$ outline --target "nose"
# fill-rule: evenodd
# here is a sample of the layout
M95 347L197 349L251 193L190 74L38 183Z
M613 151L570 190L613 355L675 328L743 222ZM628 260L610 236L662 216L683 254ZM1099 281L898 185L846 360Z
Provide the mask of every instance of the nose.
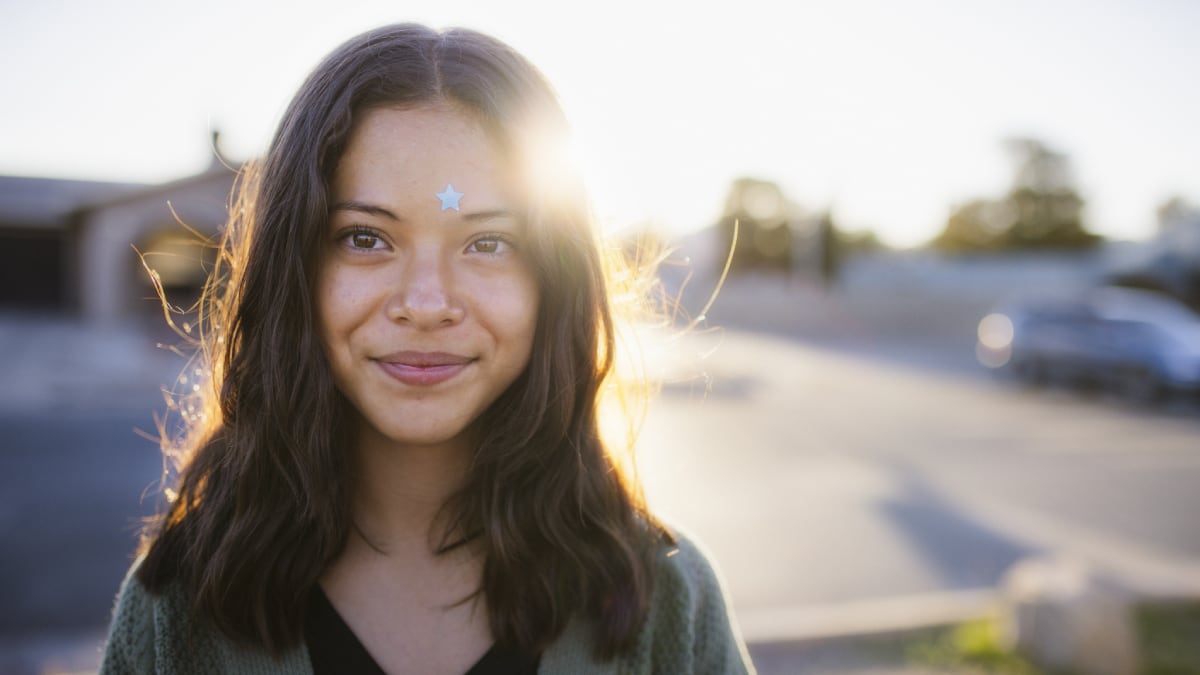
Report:
M389 298L386 310L390 320L424 330L428 330L456 324L462 320L465 312L454 290L453 276L448 262L444 260L440 250L413 250L405 263L396 292Z

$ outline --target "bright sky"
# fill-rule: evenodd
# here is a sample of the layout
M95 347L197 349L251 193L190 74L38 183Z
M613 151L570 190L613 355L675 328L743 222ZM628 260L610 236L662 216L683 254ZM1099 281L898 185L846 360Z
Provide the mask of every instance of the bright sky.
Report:
M1071 157L1092 229L1110 236L1135 239L1153 232L1155 207L1174 193L1200 202L1200 3L1189 0L997 0L989 1L879 0L737 0L701 10L695 1L631 0L579 3L546 0L411 0L407 2L196 0L0 0L0 173L156 182L188 175L207 165L209 127L221 128L226 153L240 160L263 152L282 110L307 72L333 47L362 29L401 19L478 28L508 41L543 69L561 93L600 213L611 227L650 222L679 233L716 221L730 180L745 175L778 181L792 199L808 209L831 208L847 229L873 228L885 241L903 246L922 242L939 232L953 203L1005 191L1012 168L1000 140L1011 135L1034 135Z

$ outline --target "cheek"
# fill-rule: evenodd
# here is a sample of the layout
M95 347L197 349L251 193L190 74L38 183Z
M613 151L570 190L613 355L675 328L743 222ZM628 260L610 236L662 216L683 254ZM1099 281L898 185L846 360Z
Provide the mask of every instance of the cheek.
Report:
M527 354L531 349L538 316L540 297L536 283L532 278L517 277L500 287L490 284L475 296L479 301L477 309L492 334L502 341L512 353Z
M530 274L530 278L526 279L517 293L520 299L519 305L511 319L515 334L520 336L515 338L522 344L523 351L526 355L531 351L540 308L540 293L536 282Z
M366 294L371 285L366 283L361 274L356 274L351 270L334 266L320 274L315 295L316 313L319 324L319 331L327 349L336 348L338 338L343 337L361 320L363 313L370 307L370 299Z

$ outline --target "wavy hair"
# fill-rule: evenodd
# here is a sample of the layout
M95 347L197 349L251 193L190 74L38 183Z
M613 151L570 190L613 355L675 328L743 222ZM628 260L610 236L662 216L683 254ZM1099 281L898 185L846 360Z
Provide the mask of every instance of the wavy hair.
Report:
M177 579L188 586L197 611L233 639L278 653L302 641L306 599L322 573L342 551L351 528L352 456L347 451L351 413L333 378L317 334L313 290L329 213L331 179L356 124L371 109L448 103L478 119L522 180L531 253L541 299L531 359L522 375L485 411L478 426L483 432L464 486L443 506L441 549L450 550L465 532L485 555L481 584L497 643L537 655L578 615L593 620L597 655L606 659L631 646L648 611L655 546L671 536L647 511L639 491L601 440L597 406L613 368L615 337L603 255L581 184L555 159L567 127L555 94L538 71L511 48L488 36L461 28L441 32L406 23L362 33L331 53L306 80L286 112L262 163L243 172L223 237L221 261L210 277L201 306L201 361L211 373L210 385L180 407L185 429L163 445L180 463L178 486L165 511L145 532L138 578L154 593Z

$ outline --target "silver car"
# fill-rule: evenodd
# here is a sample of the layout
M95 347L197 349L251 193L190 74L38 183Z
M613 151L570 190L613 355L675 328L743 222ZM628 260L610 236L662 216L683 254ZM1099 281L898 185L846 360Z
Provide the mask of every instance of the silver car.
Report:
M1107 285L1073 297L1012 303L985 317L979 324L977 354L983 365L1008 371L1026 382L1039 383L1053 381L1096 385L1121 392L1135 399L1154 399L1173 391L1200 392L1200 316L1178 301L1162 293Z

